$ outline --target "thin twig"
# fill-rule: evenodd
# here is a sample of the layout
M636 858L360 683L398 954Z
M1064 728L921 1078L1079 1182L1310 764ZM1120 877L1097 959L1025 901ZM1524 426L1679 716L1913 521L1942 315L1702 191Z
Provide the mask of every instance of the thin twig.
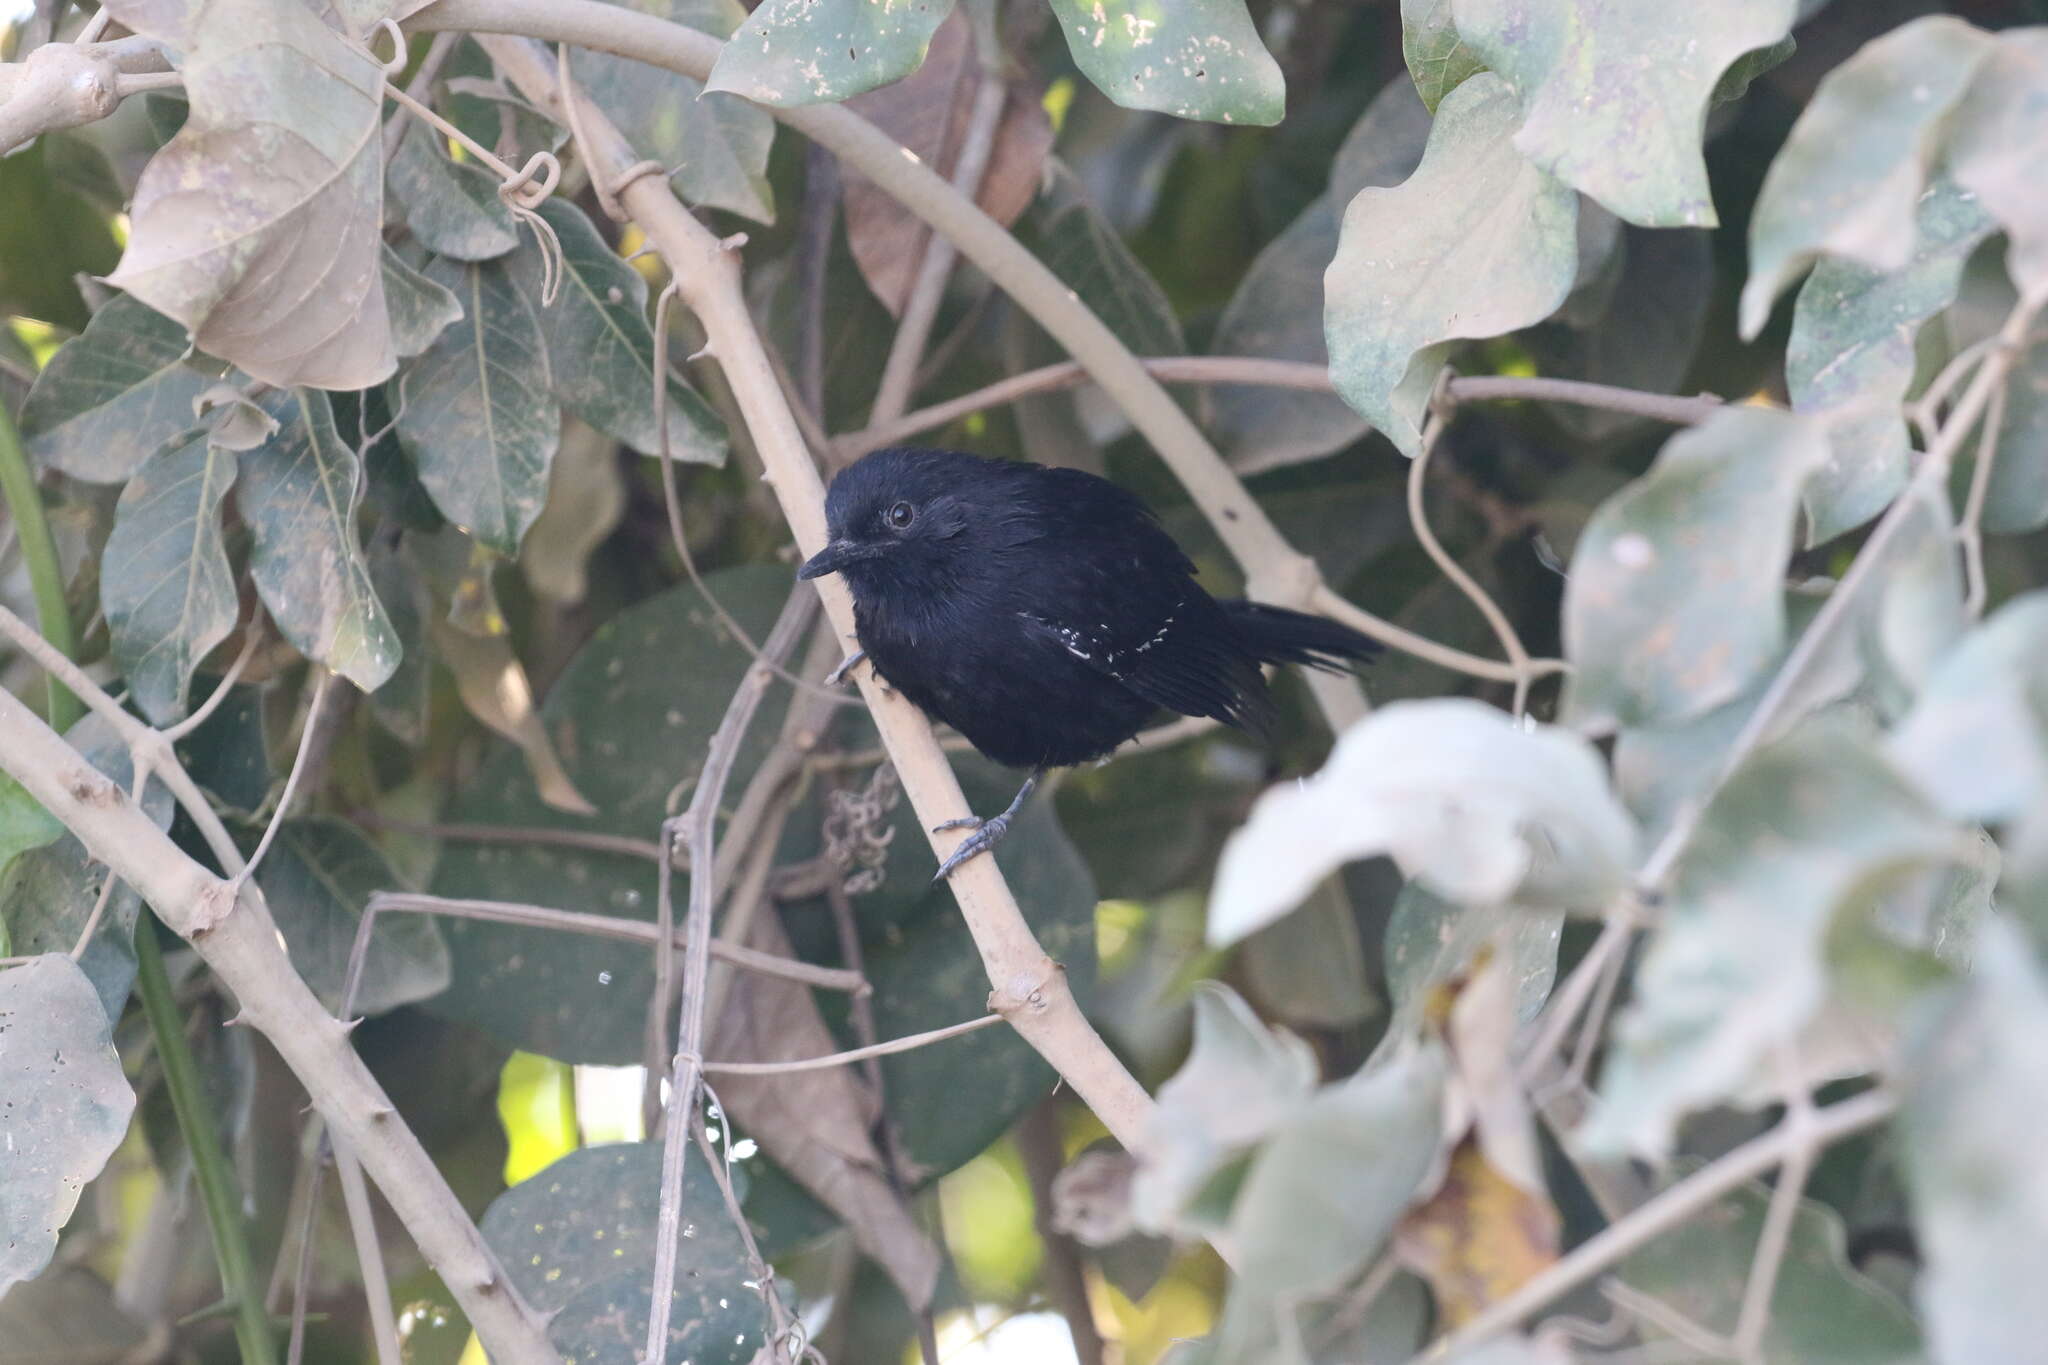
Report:
M399 833L447 841L572 848L582 851L630 857L649 862L657 861L662 853L654 841L623 835L542 827L470 823L446 824L401 820L364 807L350 811L350 818L358 824Z
M1817 1152L1812 1142L1799 1141L1780 1169L1759 1236L1732 1340L1737 1356L1748 1365L1757 1361L1765 1332L1768 1326L1775 1291L1801 1198ZM1787 1106L1781 1124L1795 1136L1808 1130L1816 1117L1811 1095L1802 1079L1796 1050L1789 1042L1776 1047L1774 1061Z
M314 664L318 676L307 711L299 745L276 809L256 848L247 861L234 875L238 884L253 877L289 813L305 771L308 757L314 747L328 690L335 675L329 670Z
M1984 419L1964 508L1956 533L1961 548L1966 589L1964 607L1965 614L1973 620L1982 615L1988 596L1988 583L1984 564L1982 520L1999 446L2009 387L2001 383L1995 390Z
M261 633L252 621L247 632L243 647L206 701L182 720L160 731L167 742L176 743L205 723L225 701L258 648L261 640Z
M452 31L435 35L412 78L405 87L404 93L413 104L424 107L432 84L449 55L463 35ZM395 156L415 119L395 116L383 128L383 152L387 165Z
M337 1172L356 1252L379 1365L401 1365L405 1358L399 1343L389 1284L368 1192L359 1164L352 1160L337 1165Z
M1004 1022L1000 1015L989 1014L951 1025L819 1057L777 1062L704 1062L701 1067L706 1074L743 1075L752 1076L786 1074L828 1069L916 1049Z
M1077 1365L1104 1365L1104 1344L1095 1319L1080 1249L1072 1237L1056 1226L1053 1187L1064 1161L1056 1096L1048 1096L1027 1110L1014 1129L1014 1138L1032 1195L1034 1223L1045 1250L1044 1283L1067 1324Z

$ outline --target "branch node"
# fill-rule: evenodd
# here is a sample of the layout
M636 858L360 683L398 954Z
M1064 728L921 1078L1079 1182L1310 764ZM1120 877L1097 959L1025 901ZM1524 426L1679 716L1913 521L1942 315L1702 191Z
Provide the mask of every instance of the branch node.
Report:
M749 235L744 231L736 232L718 240L717 245L722 252L735 252L746 245L749 240Z

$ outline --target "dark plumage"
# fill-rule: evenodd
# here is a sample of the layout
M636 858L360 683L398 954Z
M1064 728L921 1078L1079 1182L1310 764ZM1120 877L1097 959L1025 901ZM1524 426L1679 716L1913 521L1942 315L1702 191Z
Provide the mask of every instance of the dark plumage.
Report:
M931 716L953 725L986 757L1039 772L1104 757L1163 708L1263 733L1275 711L1259 665L1293 663L1336 668L1376 653L1374 641L1328 619L1244 601L1212 599L1193 579L1194 566L1136 497L1111 482L1079 471L936 450L898 448L875 451L837 475L826 498L830 543L799 570L803 579L838 572L854 599L858 643L880 677ZM996 841L1033 783L956 852L939 875Z

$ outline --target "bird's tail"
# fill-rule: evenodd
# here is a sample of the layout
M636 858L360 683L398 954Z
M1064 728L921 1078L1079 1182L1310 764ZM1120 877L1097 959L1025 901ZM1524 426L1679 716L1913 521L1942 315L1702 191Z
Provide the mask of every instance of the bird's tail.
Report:
M1244 644L1261 662L1299 664L1339 671L1370 660L1383 648L1378 642L1349 627L1327 618L1245 600L1225 600L1219 604Z

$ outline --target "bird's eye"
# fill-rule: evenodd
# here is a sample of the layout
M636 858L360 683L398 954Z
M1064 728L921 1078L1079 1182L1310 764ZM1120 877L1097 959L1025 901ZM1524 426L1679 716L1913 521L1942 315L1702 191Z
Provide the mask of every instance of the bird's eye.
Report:
M886 519L891 528L902 531L911 525L915 517L915 508L908 501L898 501L887 510Z

